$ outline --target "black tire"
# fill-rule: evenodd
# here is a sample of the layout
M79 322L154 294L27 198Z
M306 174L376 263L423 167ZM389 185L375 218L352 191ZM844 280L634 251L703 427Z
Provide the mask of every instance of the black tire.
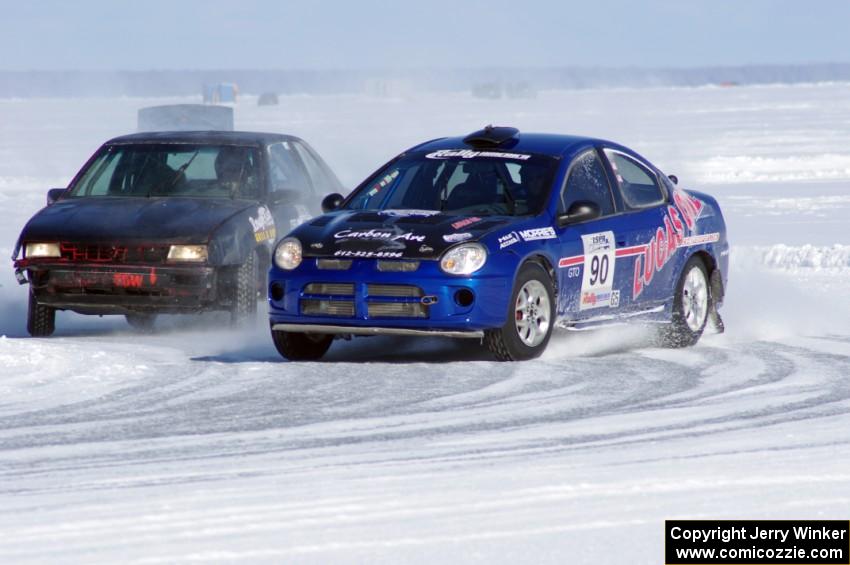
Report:
M27 330L30 335L34 337L47 337L53 334L55 330L55 323L56 309L45 305L39 304L31 287L29 293L27 324Z
M521 268L515 281L508 310L506 323L503 327L485 331L485 344L498 361L516 361L532 359L541 355L548 345L555 322L555 294L553 281L549 274L541 265L534 263L526 263ZM517 318L517 299L524 286L534 280L541 285L548 299L548 322L543 332L542 340L532 345L526 344L520 336L520 329ZM541 301L537 301L537 306L541 306Z
M674 292L673 306L671 323L660 330L660 342L662 346L672 348L681 348L693 346L698 342L705 329L709 313L712 307L712 298L710 290L709 280L704 262L700 257L692 256L685 265L675 287ZM705 311L701 321L697 318L689 324L684 304L686 294L685 289L686 281L693 270L695 276L702 277L705 291Z
M251 252L245 262L236 269L231 307L231 322L234 326L243 324L256 318L258 291L258 260L255 252Z
M144 333L152 333L154 330L156 318L156 314L133 313L125 315L126 320L131 327L135 330Z
M300 333L271 330L272 337L275 347L281 356L292 361L311 361L320 359L329 349L333 340L333 335Z

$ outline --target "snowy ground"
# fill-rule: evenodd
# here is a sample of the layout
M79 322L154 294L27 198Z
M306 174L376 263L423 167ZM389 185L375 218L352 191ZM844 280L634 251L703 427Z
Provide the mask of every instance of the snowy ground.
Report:
M717 194L727 214L733 251L725 335L708 335L693 350L669 351L650 348L636 329L558 336L542 360L500 365L470 343L376 338L335 345L326 364L293 364L280 361L261 325L240 335L214 329L218 318L168 320L162 335L138 336L120 319L59 315L57 337L40 341L24 337L25 289L15 283L10 267L0 273L0 382L0 561L11 562L171 563L175 562L418 563L446 562L655 564L661 562L664 518L846 518L850 500L850 245L850 84L769 87L547 92L529 101L481 101L463 95L385 99L362 97L282 97L280 107L260 108L247 98L235 109L238 128L296 133L314 144L349 187L395 152L425 138L470 131L488 122L512 124L526 130L572 132L611 138L635 148L689 186ZM107 100L0 100L0 253L8 256L23 222L42 205L46 188L63 185L104 138L134 130L136 109L167 100L111 99Z

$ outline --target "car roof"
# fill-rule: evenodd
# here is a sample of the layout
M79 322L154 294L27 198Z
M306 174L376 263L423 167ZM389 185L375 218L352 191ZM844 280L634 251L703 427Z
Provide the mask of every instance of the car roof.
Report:
M531 153L555 156L565 155L580 147L602 143L615 146L615 144L599 139L589 137L568 135L541 133L531 133L521 132L509 140L497 145L483 146L465 142L466 136L449 137L432 140L419 145L410 150L433 150L465 148L488 151L505 151Z
M124 135L110 139L105 144L110 145L152 143L172 143L179 144L184 143L203 144L238 145L262 145L289 140L302 141L297 137L283 134L254 132L232 131L164 131L162 132L147 132Z

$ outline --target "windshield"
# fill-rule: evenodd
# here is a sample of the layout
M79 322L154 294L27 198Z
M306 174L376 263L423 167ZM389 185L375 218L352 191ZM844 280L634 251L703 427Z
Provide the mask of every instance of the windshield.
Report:
M162 144L139 144L135 145L115 145L104 148L83 172L70 191L70 197L164 197L171 196L190 197L243 198L256 199L260 197L259 162L259 151L253 147L222 145Z
M359 210L405 209L431 210L454 214L511 215L530 215L538 213L545 204L557 160L551 157L531 154L512 153L500 150L480 150L459 149L430 152L419 152L404 156L377 173L350 197L344 208Z

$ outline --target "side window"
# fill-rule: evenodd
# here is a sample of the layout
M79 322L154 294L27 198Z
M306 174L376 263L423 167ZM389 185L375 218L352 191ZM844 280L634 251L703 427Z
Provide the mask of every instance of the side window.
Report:
M285 142L294 146L305 167L314 187L323 194L333 191L334 187L327 177L324 167L318 161L311 151L298 142Z
M631 208L643 208L659 204L665 199L654 173L639 162L623 154L606 149L605 153L608 158L625 202Z
M571 166L568 177L561 195L561 208L564 213L577 201L590 201L599 205L602 216L611 215L615 210L608 179L600 159L595 150L589 150L575 158Z
M299 158L291 142L282 142L269 145L269 173L272 186L272 190L288 189L312 192L312 186L301 165Z

